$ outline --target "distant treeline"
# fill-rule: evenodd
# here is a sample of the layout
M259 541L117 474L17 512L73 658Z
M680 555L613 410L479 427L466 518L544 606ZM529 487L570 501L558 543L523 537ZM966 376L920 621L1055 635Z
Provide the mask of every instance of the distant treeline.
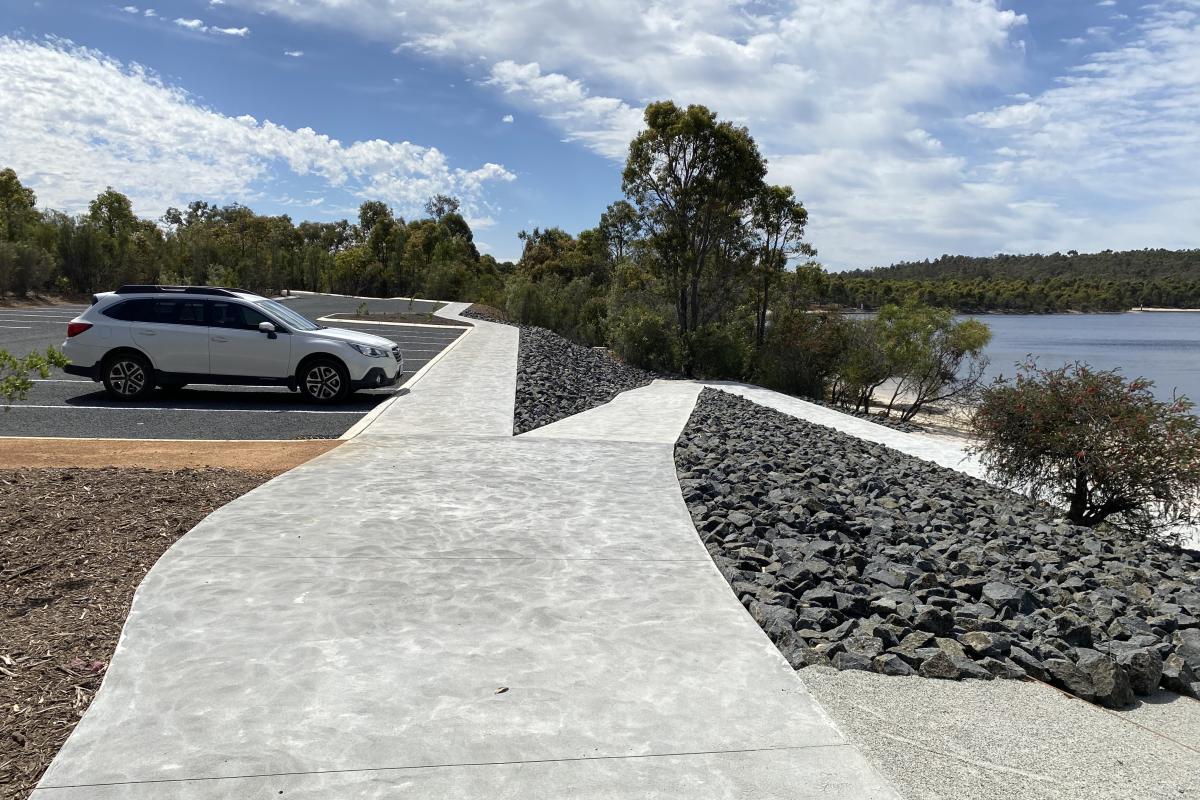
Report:
M846 306L874 308L914 295L929 304L970 311L1046 312L1071 310L1116 311L1140 306L1186 308L1200 307L1200 250L1147 249L1080 254L1075 251L1045 255L1000 255L989 257L943 256L932 261L908 262L870 270L857 270L830 275L824 302Z
M38 293L88 293L111 290L124 283L208 284L271 292L286 288L372 296L427 296L456 300L498 296L504 285L504 270L513 268L479 253L455 199L437 195L426 204L426 217L405 221L381 201L363 202L356 221L294 222L290 217L261 215L240 204L219 206L196 200L184 209L171 208L157 221L137 217L127 196L110 188L100 193L80 215L36 208L36 196L11 169L0 169L0 295Z

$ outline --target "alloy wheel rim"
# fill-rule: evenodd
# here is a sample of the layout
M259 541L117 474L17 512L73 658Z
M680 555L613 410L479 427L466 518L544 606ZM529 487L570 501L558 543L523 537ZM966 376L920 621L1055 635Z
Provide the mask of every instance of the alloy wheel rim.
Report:
M336 396L340 390L341 384L341 379L336 370L328 366L322 365L313 368L307 373L306 384L309 392L312 396L322 400L330 399Z
M111 368L109 374L110 383L115 391L122 396L135 396L144 388L146 379L144 371L140 365L132 361L118 361Z

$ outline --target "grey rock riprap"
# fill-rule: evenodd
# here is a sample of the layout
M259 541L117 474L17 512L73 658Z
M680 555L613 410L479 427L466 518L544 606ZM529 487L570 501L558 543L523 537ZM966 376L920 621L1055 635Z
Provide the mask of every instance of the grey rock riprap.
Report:
M574 343L546 329L521 326L514 425L514 433L518 435L607 403L621 392L647 385L656 378L653 374L618 361L605 349L597 349Z
M605 404L624 391L647 385L659 376L619 361L607 350L578 344L547 329L533 326L517 325L520 331L516 396L514 419L514 435L518 435ZM490 313L475 311L473 306L462 313L465 317L507 324Z
M871 413L852 410L844 406L836 405L812 398L804 398L807 402L833 409L839 412L883 426L908 433L916 433L923 432L921 426L914 423L901 421L898 417L885 417L878 413Z
M742 602L795 668L816 664L888 674L950 679L1032 676L1092 702L1117 708L1158 686L1200 698L1200 559L1186 551L1066 524L1015 494L891 449L779 413L726 393L705 389L674 451L683 495L702 541Z

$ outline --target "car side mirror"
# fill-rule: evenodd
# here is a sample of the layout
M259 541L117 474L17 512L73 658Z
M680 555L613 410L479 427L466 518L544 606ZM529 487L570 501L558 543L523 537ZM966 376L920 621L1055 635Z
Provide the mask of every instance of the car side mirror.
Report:
M260 331L267 334L268 338L273 339L277 338L276 329L274 325L270 322L265 321L259 323L258 328Z

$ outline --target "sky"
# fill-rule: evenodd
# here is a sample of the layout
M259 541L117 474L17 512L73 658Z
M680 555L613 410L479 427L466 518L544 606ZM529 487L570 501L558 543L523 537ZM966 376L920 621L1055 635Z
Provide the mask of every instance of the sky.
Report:
M769 162L768 181L791 186L809 211L808 238L831 270L950 255L1200 246L1200 0L1071 0L1004 2L997 0L510 0L155 0L128 5L97 0L0 0L0 160L37 192L40 206L76 213L108 185L130 196L139 215L153 218L193 200L245 204L260 213L289 214L295 221L353 218L364 199L380 199L411 219L434 192L458 196L481 249L503 260L520 256L519 230L557 226L573 233L596 225L606 205L621 198L621 168L647 102L701 103L751 131Z

